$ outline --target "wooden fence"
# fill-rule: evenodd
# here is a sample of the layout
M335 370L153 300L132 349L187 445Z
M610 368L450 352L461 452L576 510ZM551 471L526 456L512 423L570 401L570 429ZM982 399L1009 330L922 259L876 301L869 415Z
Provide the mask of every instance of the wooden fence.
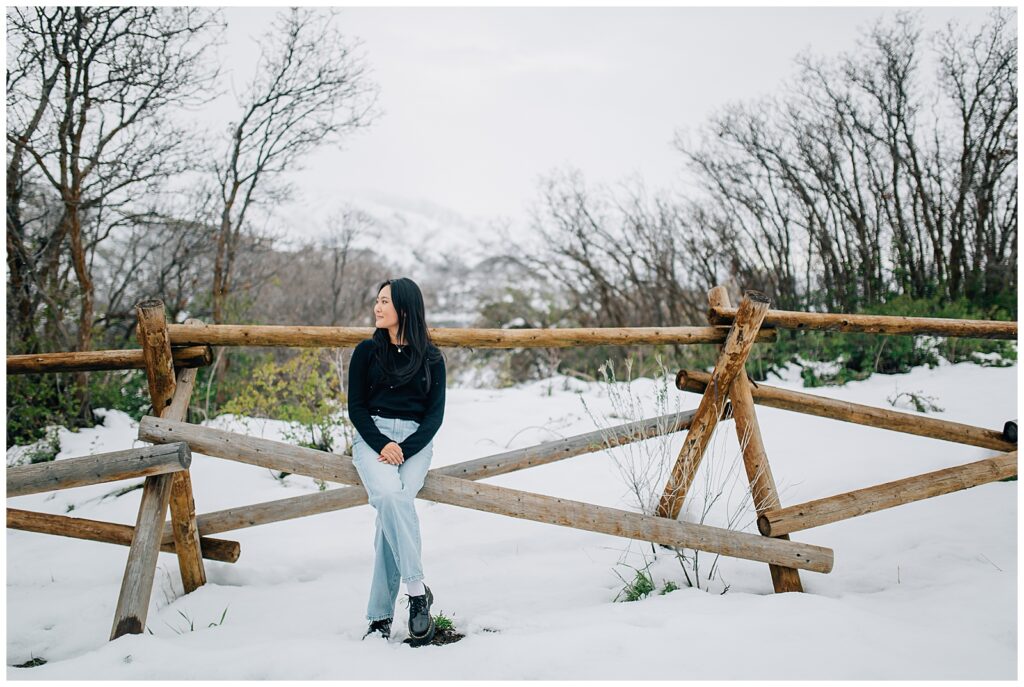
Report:
M798 570L829 573L834 562L832 549L789 540L792 532L1016 475L1016 440L996 431L751 384L743 367L754 344L776 340L778 327L811 328L891 334L1016 338L1016 323L773 311L765 296L749 291L734 309L723 286L709 292L709 327L507 330L431 328L431 336L437 345L476 348L558 347L604 345L718 343L719 353L712 373L682 369L677 376L677 388L703 394L696 410L636 422L430 470L418 497L434 501L519 518L767 562L776 592L803 591ZM137 304L139 350L7 356L7 374L145 368L154 412L140 421L139 438L154 446L8 469L8 497L130 478L145 477L136 524L132 526L8 508L7 527L130 546L110 639L144 630L159 551L176 554L186 594L206 583L203 558L234 563L240 556L239 542L212 538L213 534L367 504L367 497L349 457L190 424L185 420L198 366L211 364L211 346L277 346L300 347L351 346L372 335L373 328L234 325L208 325L196 320L168 325L160 300ZM756 403L996 450L1002 453L986 460L786 508L780 502L755 413ZM653 516L480 483L483 479L685 429L687 435ZM759 535L678 521L679 513L716 426L733 418L758 518ZM197 515L188 471L192 452L336 482L348 487Z

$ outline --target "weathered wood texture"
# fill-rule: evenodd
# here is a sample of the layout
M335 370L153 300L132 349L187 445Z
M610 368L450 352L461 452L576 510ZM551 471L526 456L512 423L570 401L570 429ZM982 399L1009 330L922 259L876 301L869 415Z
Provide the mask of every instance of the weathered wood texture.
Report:
M1017 322L982 320L975 320L831 313L815 313L794 311L768 310L763 323L766 327L888 334L895 335L933 335L937 336L997 339L1017 339ZM709 321L718 325L731 323L736 316L737 308L712 306L709 312Z
M200 545L200 537L191 482L190 472L187 470L174 475L169 505L171 517L169 525L172 530L184 592L189 593L206 583L206 575L202 560ZM195 381L196 369L181 369L179 373L176 391L171 403L161 415L170 419L183 421L187 419L187 411Z
M176 472L188 468L191 461L191 453L185 443L151 446L122 451L103 453L17 467L7 468L7 498L12 497L132 478Z
M820 572L830 572L833 564L832 551L826 548L768 538L702 525L687 523L552 497L432 473L427 475L419 497L433 501L526 519L659 543L671 546L690 548ZM361 485L351 458L268 440L147 416L140 421L139 438L155 442L187 441L193 451L245 463L346 484Z
M565 347L599 345L676 344L716 343L725 341L729 327L699 327L603 328L577 329L505 329L429 328L430 337L436 345L445 347L498 348ZM173 345L273 346L316 347L351 347L372 336L374 329L367 327L326 327L271 325L223 325L205 324L199 327L170 324L168 328ZM758 333L757 342L770 342L777 340L777 332L767 330Z
M584 454L687 429L694 411L685 411L641 420L558 440L467 461L434 469L432 473L473 480L479 480L561 460ZM360 488L341 488L197 515L197 522L200 533L207 535L354 507L367 504L366 491ZM164 541L168 540L169 532L165 529Z
M150 394L155 414L159 414L170 404L175 388L174 366L163 303L158 300L147 300L136 304L137 326L137 336L142 346Z
M659 516L671 519L677 518L720 417L728 396L729 388L737 374L745 374L744 366L770 302L764 295L751 291L745 295L739 309L739 313L719 355L712 376L714 381L703 395L696 411L687 435L668 480L657 510Z
M188 471L183 471L175 475L146 478L138 519L122 582L110 640L127 633L141 633L145 626L158 556L162 542L165 515L170 506L175 548L186 594L206 582ZM196 375L194 367L181 369L181 385L176 380L164 308L161 300L147 300L136 304L137 335L143 350L149 391L155 415L179 420L184 419ZM194 326L198 321L193 321L184 326Z
M762 437L751 394L750 383L744 370L735 376L729 390L729 397L732 404L736 430L756 512L758 516L767 511L782 508ZM769 569L775 593L803 592L798 570L770 564ZM730 301L726 288L719 286L708 292L710 307L730 307ZM788 534L781 537L788 539Z
M173 474L147 477L144 484L142 499L116 609L110 639L113 640L127 633L139 634L144 631L162 534L164 515L167 511Z
M7 508L7 527L13 529L127 546L131 545L135 529L130 525L108 522ZM238 559L240 554L240 546L238 542L206 537L200 539L203 558L234 564ZM168 531L159 549L167 553L176 553L173 537Z
M893 507L961 490L1011 477L1017 474L1017 452L1013 451L972 463L931 472L768 512L758 518L758 530L768 536L804 530Z
M174 475L169 503L171 518L170 524L175 544L179 568L185 593L190 593L206 583L206 575L200 548L200 535L196 518L196 511L189 470ZM179 421L187 421L187 413L197 374L197 369L186 368L178 371L174 394L169 405L160 413L161 417ZM185 326L201 326L203 321L191 318L186 321Z
M934 418L827 398L811 394L782 389L758 383L751 391L752 399L757 404L842 421L1005 452L1016 448L1016 444L1005 441L1002 432ZM681 390L703 393L712 379L708 373L695 370L681 370L677 373L676 385Z
M13 355L7 356L7 375L17 374L92 371L132 369L145 369L144 353L142 349L119 350ZM173 363L175 367L200 367L210 365L213 359L210 346L189 346L172 349Z

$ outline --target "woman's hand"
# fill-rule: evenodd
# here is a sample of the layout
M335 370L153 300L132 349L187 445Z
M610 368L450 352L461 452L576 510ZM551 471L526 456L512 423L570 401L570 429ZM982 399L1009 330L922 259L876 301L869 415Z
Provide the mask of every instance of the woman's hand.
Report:
M395 442L390 442L382 449L379 460L394 465L401 465L404 461L404 456L401 447Z

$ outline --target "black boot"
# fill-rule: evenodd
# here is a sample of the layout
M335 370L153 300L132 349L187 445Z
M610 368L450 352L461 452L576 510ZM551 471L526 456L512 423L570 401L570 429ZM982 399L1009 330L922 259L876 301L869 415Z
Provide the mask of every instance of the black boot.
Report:
M429 586L425 586L425 591L424 595L414 596L408 595L410 613L408 626L410 637L418 644L425 644L431 642L436 629L435 623L430 613L430 608L433 601L433 596Z
M390 618L383 619L377 620L371 622L367 631L364 635L362 639L364 639L374 633L379 633L385 639L389 639L390 635L392 619Z

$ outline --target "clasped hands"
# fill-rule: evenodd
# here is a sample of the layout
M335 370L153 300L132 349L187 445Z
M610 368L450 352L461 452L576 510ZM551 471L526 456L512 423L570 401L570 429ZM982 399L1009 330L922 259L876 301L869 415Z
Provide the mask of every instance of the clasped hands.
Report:
M394 465L401 465L404 461L404 456L401 447L395 442L390 442L382 449L379 456L379 460Z

